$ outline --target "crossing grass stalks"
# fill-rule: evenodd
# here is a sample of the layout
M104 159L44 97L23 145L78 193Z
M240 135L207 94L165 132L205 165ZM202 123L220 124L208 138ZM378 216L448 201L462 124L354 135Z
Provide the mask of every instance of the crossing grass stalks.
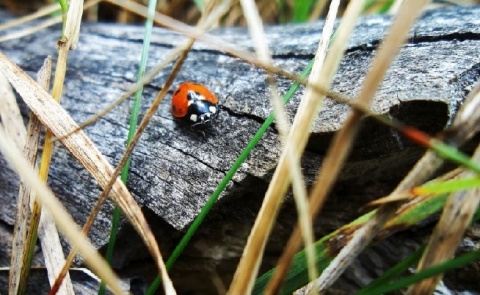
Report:
M293 84L292 91L287 93L283 100L284 104L289 99L299 84L306 84L308 88L307 96L298 111L296 120L287 134L288 126L284 124L282 137L284 141L283 147L284 155L279 159L278 172L273 178L264 205L266 209L261 210L258 217L258 224L253 229L245 250L245 254L240 263L232 285L228 289L229 294L245 294L253 292L255 294L274 294L293 291L314 280L316 276L306 277L305 251L300 252L295 255L300 243L300 231L296 230L287 246L282 262L277 268L266 273L256 280L258 267L261 261L263 245L266 241L277 210L289 185L290 177L288 171L299 171L296 160L301 156L307 139L304 130L308 130L321 106L321 102L317 97L327 95L342 102L347 103L354 109L352 114L336 137L331 146L332 154L328 157L318 180L311 193L310 204L299 211L299 215L307 217L303 222L304 232L312 232L306 227L320 210L324 201L328 195L329 187L334 184L336 176L354 140L359 119L365 115L369 115L376 118L381 122L400 130L409 138L441 155L439 158L434 152L428 152L429 157L435 157L441 161L445 158L456 161L476 172L466 172L466 168L462 168L465 174L462 178L478 177L479 168L475 158L473 162L453 147L444 146L439 140L430 138L425 135L388 118L373 115L369 113L368 104L389 65L394 58L415 18L415 13L421 11L422 5L421 1L413 1L410 6L398 7L394 1L375 3L368 1L367 6L380 12L388 11L394 8L399 9L396 21L392 28L392 33L387 36L369 73L358 101L352 104L353 100L332 92L328 90L331 78L335 73L352 29L361 8L358 1L352 1L343 13L344 17L340 23L338 34L333 41L333 49L326 58L324 63L320 62L319 69L315 67L310 79L306 79L309 68L300 76L272 66L267 54L261 44L256 43L257 49L264 54L257 56L216 39L202 31L215 24L227 25L245 23L248 18L243 17L242 6L235 1L223 3L216 6L197 0L193 5L187 4L183 14L185 17L184 21L191 23L200 19L200 25L195 28L189 27L182 23L158 13L152 16L152 21L193 38L183 47L172 50L169 61L177 60L176 69L165 83L155 102L140 125L139 130L135 135L131 134L132 141L123 157L123 161L116 170L106 164L103 171L94 171L90 167L90 172L94 175L105 190L103 196L99 196L99 207L113 186L111 195L139 232L150 249L162 276L157 278L149 288L146 294L153 294L162 281L167 294L175 294L175 290L166 272L174 263L197 230L219 196L247 156L269 126L274 120L275 116L272 114L242 153L216 189L200 214L195 220L165 265L155 240L136 203L131 197L125 187L116 180L116 178L145 127L166 93L176 73L182 65L182 58L185 58L195 39L200 39L219 49L229 53L265 70L271 74L283 75L291 79ZM419 196L415 199L408 190L420 185L423 181L428 179L428 175L421 177L417 177L418 182L403 184L392 195L375 204L381 206L380 209L368 213L357 220L318 240L310 249L316 253L309 266L316 264L317 269L310 270L311 275L317 271L324 272L311 290L315 292L316 290L323 291L331 284L364 248L368 246L368 242L376 236L380 230L387 230L397 220L409 219L412 226L417 222L440 210L446 200L445 189L440 193L426 192L421 188L417 188L417 196L419 191L428 196ZM55 138L70 148L79 158L83 143L78 139L87 140L81 130L83 126L77 127L68 116L51 121L48 117L56 115L49 110L36 105L34 91L41 91L29 79L28 84L33 89L23 89L20 85L28 79L3 56L0 56L0 68L6 75L10 82L27 102L42 123L51 131ZM277 1L277 6L265 1L257 1L258 12L249 11L263 17L263 21L267 23L274 21L281 22L304 22L314 19L320 15L327 1L319 1L315 2L304 0L306 1L295 1L294 5L289 1ZM99 5L114 5L122 8L122 12L118 17L119 21L143 19L149 14L143 5L131 1L113 0L97 1L91 0L83 4L83 9L91 9ZM328 239L352 225L359 228L351 237L351 247L355 247L353 252L350 247L347 256L329 257L325 250L328 246ZM60 98L63 83L62 74L68 66L67 59L68 51L77 37L70 36L66 25L67 31L62 34L66 51L59 52L65 62L59 62L66 67L59 69L58 77L54 85L54 97ZM21 160L15 161L8 158L24 178L28 176L29 182L38 192L51 198L48 188L38 182L31 172L29 166ZM454 130L461 130L462 137L459 143L465 141L478 131L478 116L471 116L461 119ZM159 71L166 67L169 63L165 63L155 68L144 75L139 75L137 84L124 95L119 101L127 100L132 93L139 90L145 84L152 80ZM27 22L32 19L50 14L58 9L58 6L51 5L28 17L23 18L7 24L0 24L0 31ZM108 268L93 265L92 269L105 269L98 274L106 280L110 288L116 293L124 293L116 282L115 274ZM71 239L77 241L77 247L87 259L87 263L91 263L93 258L103 265L103 261L97 254L92 252L87 240ZM477 195L479 183L474 181L451 184L452 194L458 191L470 189L474 197ZM21 36L33 34L44 26L38 26L25 30L20 34L11 34L0 38L0 42ZM471 97L464 109L473 110L479 100L478 87L471 92ZM448 269L449 261L454 254L450 254L426 266L422 264L420 268L424 268L441 262L441 271ZM389 278L380 283L376 283L362 292L369 292L375 287L392 289L392 277ZM301 194L306 190L301 181L302 175L297 173L294 185L296 194ZM438 268L436 272L428 270L413 277L407 284L411 285L425 278L424 274L438 275ZM462 233L474 217L476 210L477 202L473 208L469 209L467 220L460 225ZM478 253L473 253L467 257L472 260L459 262L451 259L450 267L458 267L479 258ZM181 4L172 0L171 7L160 7L160 11L175 16L178 9L172 8ZM330 37L326 37L320 43L320 47L325 48L317 53L316 59L324 59L321 55L326 52L327 45L330 41ZM6 145L1 147L5 157L18 157L18 151L7 149ZM67 236L72 237L77 230L77 225L69 224L70 229L61 228L67 232ZM62 17L52 16L43 23L47 25L62 21ZM275 112L279 120L283 118L278 115L283 112L281 104L276 103ZM252 20L249 20L252 32L261 30L261 24L252 24ZM453 253L457 246L457 241L446 245L448 251ZM436 284L438 278L425 287L431 292ZM64 14L63 20L67 24L72 15ZM91 149L90 153L97 154L96 148L92 144L87 148ZM11 140L6 133L0 133L4 141ZM48 94L41 92L41 96L46 99L50 98ZM7 128L13 128L6 125L4 116L2 116L2 123ZM412 287L409 292L418 292L417 287ZM425 255L432 252L432 246L429 246ZM276 89L272 87L272 97L276 96ZM407 198L398 198L399 194L408 195ZM260 226L266 219L270 225ZM61 129L54 125L60 123L64 124ZM75 34L78 28L74 27L70 31ZM17 293L16 289L10 289L10 294ZM369 225L371 230L362 233L362 228L367 230ZM44 149L43 158L49 157ZM243 1L241 5L246 6L249 1ZM438 227L436 231L442 233L442 227ZM79 13L82 9L77 7L75 12ZM276 199L271 199L268 194L274 195ZM46 145L52 143L47 137ZM94 217L97 212L92 212L92 222ZM440 183L445 186L444 180L440 179ZM132 126L138 124L133 119ZM53 206L54 201L50 201L49 206ZM406 284L398 284L397 289ZM59 290L55 287L52 294ZM63 268L68 270L68 263ZM144 52L144 62L146 59L146 52ZM320 191L315 189L315 187L321 187ZM16 222L25 222L25 220L17 220ZM58 222L59 216L54 216ZM84 228L84 234L89 230ZM420 166L423 170L427 166ZM271 200L273 205L267 204ZM58 280L57 287L62 280ZM421 163L417 165L430 165ZM24 287L21 282L20 289ZM357 243L360 239L363 243ZM281 288L283 279L285 282ZM65 124L69 127L64 129ZM305 239L308 241L308 234ZM294 266L289 267L290 263ZM146 37L148 41L148 32ZM478 111L474 113L478 115Z

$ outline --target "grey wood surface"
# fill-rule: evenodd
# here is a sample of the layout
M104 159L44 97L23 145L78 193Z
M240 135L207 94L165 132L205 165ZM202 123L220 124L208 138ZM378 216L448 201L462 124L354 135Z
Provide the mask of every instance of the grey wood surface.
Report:
M205 84L219 97L222 110L214 122L201 131L173 120L169 110L170 96L166 98L134 151L128 185L158 234L159 244L168 252L198 213L236 158L271 111L268 100L265 72L200 42L194 46L174 85L186 80ZM411 32L410 37L388 72L371 108L378 113L389 114L433 134L445 127L480 74L480 7L468 8L451 8L427 12ZM79 48L70 54L62 104L77 122L82 122L115 100L134 83L142 44L143 28L139 26L84 23L82 27ZM318 223L317 234L325 234L358 215L357 209L371 199L387 193L408 170L421 153L421 149L406 141L396 132L366 118L356 145L339 181ZM276 128L271 127L228 186L210 217L186 252L188 256L215 262L213 267L216 271L237 260L278 159L280 148ZM391 21L389 17L376 16L362 19L355 31L333 86L334 90L353 96L357 94L377 48ZM84 221L100 192L98 185L67 152L62 146L57 144L48 183L81 225ZM313 56L321 33L322 21L311 24L267 27L268 40L276 65L299 73ZM348 107L327 99L324 108L312 128L312 135L303 158L303 170L308 185L313 182L331 138L348 114ZM24 38L0 43L0 50L33 76L47 56L56 54L56 42L60 35L60 25ZM120 159L126 137L131 100L85 130L114 166ZM18 180L0 156L0 220L7 228L13 224ZM273 262L295 221L293 203L287 200L274 236L267 250L266 267ZM152 66L164 58L172 47L182 43L185 38L160 28L154 28L148 66ZM116 258L116 266L122 267L146 257L128 225L120 235L120 248ZM101 212L90 237L99 248L105 245L110 228L110 216L113 206L109 202ZM240 47L252 50L252 44L246 29L242 28L217 29L213 34ZM164 71L144 89L144 111L156 95L169 72ZM304 90L300 90L286 107L292 119ZM277 82L283 94L292 83L280 77ZM0 11L0 23L12 17ZM8 264L8 259L0 259L2 265ZM23 113L27 118L28 110L23 106ZM181 259L178 268L183 269Z

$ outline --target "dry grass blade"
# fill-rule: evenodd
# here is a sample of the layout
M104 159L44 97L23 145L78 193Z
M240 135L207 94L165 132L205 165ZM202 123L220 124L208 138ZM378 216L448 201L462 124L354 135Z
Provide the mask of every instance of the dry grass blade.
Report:
M467 228L470 224L472 218L476 211L480 201L478 197L480 190L475 189L468 191L460 191L450 195L446 203L441 217L431 237L417 269L419 271L428 268L445 261L453 257L458 246ZM429 294L433 293L442 276L431 277L416 284L410 288L407 294ZM477 162L480 160L480 147L478 147L473 159ZM460 177L473 177L477 175L469 171L464 173Z
M479 80L468 96L459 110L452 124L452 126L445 131L443 136L447 143L459 146L472 137L472 136L480 131L480 80Z
M308 81L302 78L298 75L284 70L285 69L268 64L256 59L249 51L239 49L236 45L223 41L196 28L187 25L169 17L156 13L155 15L154 22L159 25L170 29L175 32L204 42L211 45L216 48L241 59L253 65L263 69L270 73L282 76L306 86L310 87L318 95L326 95L333 99L351 106L363 112L364 114L371 115L369 109L362 105L358 105L353 102L351 98L336 92L328 90L328 88ZM89 125L94 122L97 118L103 116L118 105L125 100L143 85L155 77L156 71L160 71L163 67L159 66L147 74L144 79L135 85L132 89L122 96L119 100L108 107L103 111L97 115L89 119L75 130L71 130L67 133L51 140L58 140L63 137L68 136ZM113 0L105 0L105 1L129 10L131 12L144 17L148 16L146 7L137 3L131 1Z
M441 217L430 239L426 250L418 266L418 271L427 268L453 257L455 251L479 204L478 195L480 191L477 189L469 191L462 191L452 194L448 199ZM462 143L468 138L472 137L479 130L480 112L479 108L480 98L480 82L476 86L472 91L462 107L454 121L452 128L446 133L451 135L447 139L457 145ZM415 285L409 290L409 294L428 294L433 292L441 277L441 276L427 279ZM480 162L480 147L478 147L473 157L474 161ZM476 176L472 173L467 171L462 173L462 177L466 178Z
M362 211L366 209L367 208L376 207L382 205L388 204L389 203L404 202L409 200L412 198L412 194L408 192L401 192L403 193L391 194L390 194L384 197L379 198L371 202L361 208L360 211Z
M287 152L287 159L288 169L290 172L290 176L292 180L294 196L296 204L304 241L307 251L307 259L308 263L309 277L313 280L317 275L315 264L315 250L313 246L314 239L311 221L308 217L307 194L299 160L292 152ZM250 0L240 0L243 10L256 50L259 59L268 64L273 64L268 45L265 41L267 39L265 35L261 18L254 2ZM272 74L268 74L267 78L270 89L270 100L274 110L279 131L284 148L289 144L285 140L287 137L290 129L290 125L285 114L281 100L278 94L275 78ZM251 281L247 284L253 284L253 280L255 280L255 276L250 276ZM260 257L256 257L258 265L260 262ZM271 218L271 216L262 216L262 218Z
M415 194L410 190L406 190L395 194L390 194L384 197L382 197L371 202L359 209L360 212L368 208L375 207L391 203L404 202L409 202L416 198L422 197L415 193ZM458 179L461 174L465 172L465 168L461 167L448 172L440 177L436 177L436 181L445 181L449 180Z
M124 294L118 279L111 269L97 252L91 243L81 234L80 230L66 210L56 198L52 192L43 181L36 176L36 172L22 155L1 127L0 129L0 150L4 155L8 163L16 172L22 180L24 184L34 191L37 197L50 212L65 235L69 239L73 245L79 247L80 251L86 262L102 279L104 279L116 294Z
M287 144L284 148L277 167L265 196L265 198L243 253L242 258L237 269L228 294L246 294L250 292L253 286L248 277L257 275L260 258L270 231L272 227L282 201L290 182L288 167L288 158L292 155L298 160L305 147L309 133L304 130L309 130L322 102L313 91L307 91L305 97L302 101L294 121L293 126L286 140ZM328 19L325 25L313 68L309 81L318 81L326 52L333 29L333 25L336 15L339 2L333 0ZM249 276L243 274L252 274Z
M56 11L57 11L61 8L60 7L57 2L43 7L37 11L28 15L18 18L0 25L0 32L9 28L21 25L28 22L44 16L49 15Z
M67 14L68 18L65 24L64 31L61 42L58 42L59 51L59 55L56 67L54 85L53 83L52 97L59 103L62 94L68 55L69 50L75 47L79 37L79 31L81 20L83 1L79 0L71 1L69 10ZM48 262L50 270L54 272L49 274L52 281L61 266L57 266L57 264L63 265L64 259L59 240L55 227L48 215L42 219L44 222L42 230L48 235L43 236L45 240L43 244L48 247L49 242L56 246L45 252L49 259ZM29 229L27 235L27 241L25 251L27 255L20 274L22 278L26 278L29 272L33 251L37 238L39 225L42 213L41 203L34 199ZM40 163L39 174L40 179L46 182L48 175L53 149L53 144L49 140L52 136L51 131L47 130ZM9 75L9 80L13 77Z
M4 36L0 37L0 43L3 42L20 38L34 34L36 32L56 24L61 22L62 20L61 16L57 16L44 21L40 24L15 32L9 34Z
M34 33L51 26L62 22L62 16L55 16L57 17L52 17L34 26L29 26L29 27L9 34L4 36L0 37L0 43L10 40L16 39L30 35L34 34ZM29 21L42 16L46 13L51 13L49 12L53 9L48 6L48 9L44 11L44 8L32 14L20 19L12 20L12 21L0 26L0 31L10 27L18 25L26 21ZM90 0L83 5L83 10L87 9L93 6L98 4L102 0ZM58 3L54 5L58 8ZM20 20L22 21L19 23Z
M21 184L19 191L19 195L16 208L14 231L12 241L12 249L9 279L9 294L17 294L21 285L25 284L26 278L21 282L21 271L24 257L23 250L26 240L26 234L28 218L29 202L29 196L30 192ZM17 103L12 89L5 76L0 73L0 99L2 102L0 105L0 120L6 128L5 131L19 148L24 146L26 132L23 123ZM35 162L36 156L36 149L30 149L27 156L31 164Z
M296 204L299 221L306 250L309 278L314 279L317 275L317 271L315 265L315 253L312 223L308 217L307 194L299 160L294 154L292 150L286 150L288 168L292 182L294 199ZM261 19L253 1L243 0L241 2L250 32L253 38L257 53L259 59L268 64L274 64L269 51L268 46L265 41L267 39L264 32ZM284 147L288 145L286 139L290 131L290 127L280 98L278 94L275 78L272 74L268 74L268 81L270 89L270 101L273 106L281 139ZM316 64L318 67L321 62ZM256 278L251 277L252 280Z
M43 209L42 212L38 229L38 233L47 270L50 285L53 285L57 276L60 272L65 262L65 258L63 252L63 250L55 223L55 221L49 212ZM74 295L73 286L69 275L67 275L57 294L69 294Z
M424 0L420 1L406 0L403 5L382 45L379 49L377 54L363 84L357 103L366 107L369 105L376 91L378 86L382 81L384 75L407 36L409 30L420 13L428 1ZM324 271L319 279L315 282L315 287L321 292L330 286L343 272L346 267L352 262L363 247L356 244L364 240L356 236L350 242L347 246L342 249L338 255ZM349 151L354 138L358 130L359 122L363 115L354 109L340 130L336 135L326 158L344 158ZM322 170L329 171L326 166ZM326 188L319 188L323 190Z
M67 13L67 17L65 25L63 32L62 41L63 44L59 44L61 51L64 45L67 50L71 50L75 49L78 43L80 32L80 28L82 17L84 0L73 0L69 2L69 8Z
M180 55L179 59L164 85L142 120L137 129L129 145L123 155L117 167L113 173L112 178L104 189L93 209L83 229L85 235L89 230L95 217L98 213L109 192L114 184L113 180L117 178L143 132L157 110L159 105L167 93L186 57L194 42L191 38L183 45L173 50L169 56L173 58L178 55ZM211 13L209 18L205 22L200 25L205 28L216 22L227 10L230 4L229 0L225 2ZM167 294L169 293L174 294L174 290L165 268L163 264L163 260L158 259L157 263L159 266L163 284ZM152 79L157 72L166 65L164 61L147 75L138 83L133 87L135 88L148 82L147 80ZM66 272L75 255L76 249L73 248L62 271L62 275ZM62 276L58 276L56 284L62 281ZM127 93L121 97L127 99ZM71 134L80 129L77 127ZM210 7L214 7L212 2Z
M19 191L19 196L17 202L14 233L12 241L12 247L11 270L9 280L9 294L23 294L26 283L28 272L24 269L31 263L25 262L29 258L27 241L27 225L28 209L30 201L30 190L21 184ZM42 215L40 222L39 231L42 249L44 255L50 283L52 283L57 273L64 261L63 252L60 242L57 230L49 214ZM30 120L28 128L28 133L25 129L21 115L19 118L20 122L17 127L23 133L27 133L27 140L23 139L21 143L16 143L19 149L23 148L25 156L32 168L35 165L41 128L41 124L35 115L31 114ZM51 71L51 57L47 57L38 75L39 84L46 90L49 88ZM74 294L70 278L68 277L61 289L61 294ZM13 130L16 126L10 126L7 128Z
M56 141L68 136L92 124L97 120L109 112L129 98L142 87L153 80L158 74L161 71L173 61L179 57L182 52L186 50L185 44L177 47L166 56L164 60L147 73L144 76L141 81L139 81L133 86L129 90L113 103L87 120L75 129L59 137L52 138L51 141ZM228 2L224 2L221 7L208 15L207 24L212 24L212 21L218 20L224 9L223 7L228 7ZM146 17L147 15L146 7L135 3L130 3L124 7L132 10L141 15ZM126 5L121 2L113 4ZM155 22L159 23L158 20Z
M55 103L51 96L42 89L25 73L0 53L0 70L5 73L10 82L20 94L26 103L37 116L42 123L56 135L64 134L68 131L76 128L77 124L73 120L59 104ZM65 146L92 175L99 183L104 189L113 175L113 169L108 162L101 154L84 132L79 132L61 141ZM161 257L159 249L154 237L142 213L140 208L126 188L124 184L118 179L116 179L110 195L115 203L120 207L135 229L140 235L145 242L154 257Z
M467 98L458 113L450 128L443 134L445 141L452 145L457 146L465 142L480 130L480 109L478 106L480 103L480 82L478 82ZM408 174L389 196L394 196L412 188L426 181L438 168L443 163L443 159L438 156L432 151L428 151L417 163ZM377 211L375 215L355 234L356 239L363 241L355 243L361 248L369 244L373 238L382 229L384 224L391 218L402 204L401 202L383 204Z
M53 284L57 275L60 271L62 266L65 262L63 251L55 223L53 219L48 211L43 211L40 218L38 232L41 243L43 255L45 258L45 263L47 268L49 281L51 285ZM51 57L48 57L45 61L43 66L38 75L38 82L47 92L50 86L51 68L52 64ZM24 147L37 150L39 141L41 124L37 117L32 114L30 119L29 128L29 132L32 136L31 140L33 147ZM68 275L59 290L59 294L74 294L72 283ZM38 130L38 132L30 133L30 129ZM32 168L34 165L34 160L32 163ZM30 126L34 126L31 129Z
M25 142L26 132L21 114L18 106L16 100L15 96L11 87L6 77L0 72L0 97L1 101L0 106L0 116L2 124L4 125L6 129L5 132L14 140L15 144L19 147L23 147Z
M327 1L325 0L320 0L318 1L317 1L309 17L309 22L313 22L319 19L327 3Z
M311 80L316 81L324 88L330 87L331 82L343 56L346 47L350 36L354 28L361 11L364 1L352 1L347 8L345 16L339 27L337 36L333 42L325 63L325 65L320 74L313 72L311 76ZM301 234L299 228L297 227L290 238L288 243L272 277L266 289L265 294L278 294L283 279L287 272L293 256L299 248ZM329 183L333 183L341 165L334 165L334 163L329 164L329 162L340 160L335 157L327 157L325 161L324 166L330 167L330 169L322 169L320 179L315 185L310 202L310 215L315 215L320 209L324 199L328 192ZM310 89L308 91L310 99L314 100L316 93ZM319 189L323 194L318 193Z

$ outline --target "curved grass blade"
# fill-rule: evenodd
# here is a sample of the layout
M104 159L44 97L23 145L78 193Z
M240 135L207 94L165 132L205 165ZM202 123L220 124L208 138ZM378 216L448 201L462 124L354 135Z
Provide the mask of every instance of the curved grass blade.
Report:
M295 2L294 0L293 11L293 22L295 22L299 23L308 21L310 9L312 6L313 1L311 0L296 0Z
M148 56L148 52L150 43L153 25L153 16L156 10L157 2L156 0L150 0L148 7L149 16L146 21L140 63L137 75L137 82L142 80L145 74ZM128 146L131 142L137 127L142 98L143 86L136 91L131 113L129 125L129 131L127 137L126 145ZM108 263L111 263L117 234L120 223L121 210L116 206L115 206L112 218L112 226L111 230L105 258ZM123 166L121 174L121 179L123 183L127 183L130 164L131 162L131 155ZM98 293L100 295L105 294L106 289L105 284L102 280Z
M250 141L221 181L204 206L199 214L192 223L183 237L169 258L166 263L167 269L171 268L186 246L213 206L222 192L246 159L267 130L274 121L275 115L272 113L265 121ZM301 84L295 82L284 96L282 102L287 103ZM146 295L153 295L162 281L158 275L147 290ZM313 65L313 59L301 74L302 77L306 77L310 71Z
M385 294L411 285L426 278L427 278L444 273L446 271L451 270L456 268L460 268L473 262L480 260L480 249L472 252L464 254L447 262L442 263L434 267L429 268L407 277L393 281L375 288L369 289L365 292L357 293L357 295L370 295Z
M360 291L355 294L357 295L369 295L372 289L376 289L392 280L397 276L405 272L417 262L419 261L425 248L423 247L413 253L408 256L391 268L385 272L382 276L371 283Z
M417 199L404 205L397 211L397 215L388 222L378 237L385 237L401 229L407 228L417 223L442 209L447 196L443 194L438 196L426 197L422 199ZM315 243L317 255L317 267L319 272L323 271L334 258L343 245L349 242L349 240L355 233L355 231L362 227L377 212L374 210L362 216L328 235L323 237ZM304 251L300 251L295 255L290 269L286 276L285 282L283 287L279 294L289 294L307 284L308 280ZM275 269L271 269L259 278L257 280L254 288L252 294L262 294Z
M457 179L447 180L440 182L430 182L422 186L418 187L412 189L412 194L417 195L438 194L449 193L464 190L468 190L480 187L480 178L474 177L476 178Z

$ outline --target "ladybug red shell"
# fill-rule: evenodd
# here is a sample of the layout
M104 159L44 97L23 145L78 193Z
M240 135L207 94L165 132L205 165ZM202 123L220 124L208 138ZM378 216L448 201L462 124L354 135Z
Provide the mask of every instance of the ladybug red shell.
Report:
M207 122L218 113L218 98L203 85L191 82L185 82L179 85L172 98L172 104L171 111L174 117L179 118L183 118L194 124L199 124Z

